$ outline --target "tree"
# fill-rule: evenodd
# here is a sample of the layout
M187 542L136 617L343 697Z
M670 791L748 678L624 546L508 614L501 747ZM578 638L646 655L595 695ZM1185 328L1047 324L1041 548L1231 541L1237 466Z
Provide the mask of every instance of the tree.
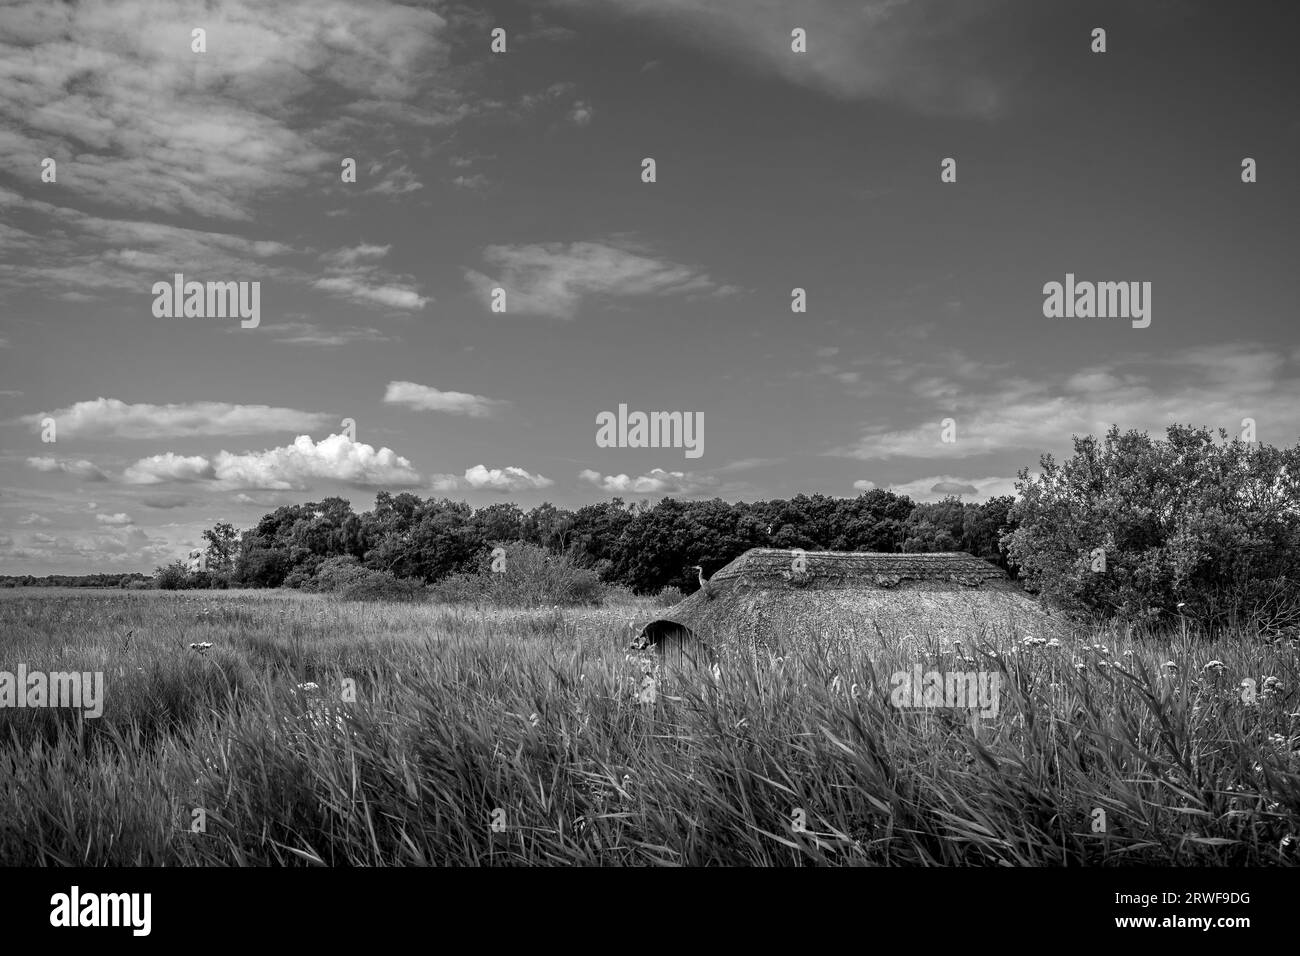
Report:
M1252 622L1266 627L1300 623L1300 445L1288 450L1228 441L1221 430L1218 443L1208 430L1177 425L1167 428L1165 441L1112 427L1103 440L1075 437L1073 457L1062 465L1044 455L1040 475L1032 480L1024 470L1017 485L1021 495L1008 517L1020 525L1003 539L1010 555L1033 585L1074 611L1145 621L1171 620L1178 612L1215 627Z
M233 573L239 552L240 535L233 525L227 522L218 522L214 527L203 532L202 536L208 543L206 551L207 570L212 574L221 577L228 577Z

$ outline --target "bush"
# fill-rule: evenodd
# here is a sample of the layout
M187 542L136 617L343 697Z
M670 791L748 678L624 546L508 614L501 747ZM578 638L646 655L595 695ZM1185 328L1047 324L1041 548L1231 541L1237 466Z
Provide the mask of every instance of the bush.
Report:
M437 582L427 586L427 591L434 600L445 603L478 603L488 599L487 579L482 575L475 573L457 573L448 576Z
M304 585L307 589L325 592L335 592L364 579L367 574L374 573L361 566L358 560L350 555L329 557L319 565L313 578ZM286 583L294 577L291 573Z
M333 592L340 600L359 601L407 601L418 600L424 596L424 588L421 582L415 579L399 578L387 571L363 570L361 575L351 579Z
M1104 439L1075 438L1073 458L1059 466L1047 455L1041 461L1042 473L1032 481L1023 470L1018 485L1021 495L1011 513L1021 526L1002 540L1032 586L1072 612L1148 623L1173 622L1180 613L1212 629L1237 625L1276 629L1300 623L1300 447L1281 449L1237 441L1217 443L1208 430L1171 426L1164 441L1112 428ZM1104 570L1093 562L1104 551Z
M665 607L673 606L681 602L684 598L683 592L677 586L668 586L661 589L654 597L654 606Z
M155 568L155 585L158 589L167 590L177 590L184 589L188 586L187 577L188 572L184 562L177 560L168 565Z
M503 606L577 605L602 603L605 587L594 569L581 566L571 553L553 554L543 547L522 542L513 542L504 546L497 558L486 552L478 573L452 575L431 586L430 590L441 600L452 602L483 601Z

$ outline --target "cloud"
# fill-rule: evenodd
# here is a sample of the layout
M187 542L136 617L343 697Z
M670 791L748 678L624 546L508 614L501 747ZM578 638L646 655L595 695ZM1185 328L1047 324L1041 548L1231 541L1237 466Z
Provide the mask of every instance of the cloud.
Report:
M391 245L379 245L362 243L354 247L342 248L323 254L321 258L329 265L342 268L354 267L361 263L375 261L384 258L391 249Z
M541 315L572 320L583 298L590 296L625 297L717 293L726 290L706 274L694 268L659 258L628 243L578 242L568 244L557 242L527 245L491 245L484 250L483 256L498 278L468 269L464 274L488 306L492 287L503 287L507 294L507 314Z
M104 290L116 290L137 297L160 277L169 281L176 271L189 272L185 263L201 263L207 276L307 281L307 275L287 266L273 264L272 259L299 253L295 248L278 242L164 224L125 219L107 219L20 195L0 186L0 210L6 218L21 217L39 224L38 234L0 229L0 251L9 248L23 252L0 263L0 282L44 289L51 296L74 302L96 301Z
M874 489L877 487L874 482L867 480L855 480L852 486L855 490L866 492Z
M434 10L383 0L286 0L270 5L252 0L227 0L216 7L199 0L124 0L52 5L40 0L7 4L0 43L0 166L13 169L41 155L61 158L59 187L96 201L172 215L187 213L233 220L250 219L261 198L291 188L308 188L324 169L338 170L335 142L371 143L397 119L428 128L450 125L472 112L451 59L445 18ZM207 53L192 53L190 31L200 24L207 32ZM75 175L63 176L62 157L75 157ZM302 106L309 96L318 122L309 121Z
M451 391L441 391L435 388L405 381L390 381L387 387L384 398L385 403L405 406L415 410L443 412L474 417L489 417L499 408L509 403L504 401L491 399L483 396Z
M988 477L977 479L968 479L946 475L940 475L917 479L909 482L891 484L888 489L891 493L907 496L918 502L934 502L950 496L957 496L976 501L982 501L992 497L1016 494L1014 477Z
M610 493L664 494L692 495L700 492L716 484L716 479L682 472L670 472L657 468L639 477L631 477L626 474L604 475L596 471L588 469L579 472L579 478Z
M259 326L261 333L269 335L278 343L326 347L333 347L362 342L389 342L395 340L379 330L369 327L351 327L336 329L327 329L313 323L296 321L280 323L264 323ZM227 330L233 332L246 331L236 326L230 326Z
M882 101L924 114L993 117L1003 109L1014 67L1004 49L990 41L1004 25L991 20L1006 6L999 2L955 5L939 0L868 0L850 5L840 0L806 0L795 9L785 0L575 0L562 0L565 5L642 17L710 53L721 53L746 68L843 99ZM807 31L807 53L793 53L791 31L796 26Z
M0 536L0 559L22 562L25 568L57 565L62 573L81 571L85 573L103 571L107 567L134 569L151 567L175 557L176 548L160 538L152 537L137 527L115 527L98 530L90 534L75 536L54 535L38 532L21 536L17 541L7 536ZM77 562L75 567L69 568L69 562Z
M304 490L317 480L334 481L360 487L406 487L418 485L421 479L409 461L387 448L375 450L372 446L353 441L344 435L332 435L315 444L309 436L301 435L291 445L258 452L233 454L223 450L210 460L202 456L184 457L169 453L140 460L124 471L123 480L135 484L152 484L168 481L211 481L223 489Z
M201 456L179 456L171 452L142 459L125 469L122 476L124 481L130 484L155 484L165 482L188 482L214 479L215 475L212 463L206 458Z
M539 474L535 475L521 468L511 466L489 469L480 464L466 470L463 477L459 478L453 475L441 474L432 476L432 488L442 492L468 489L512 493L536 490L552 486L555 482Z
M363 245L324 253L320 258L328 274L313 281L313 287L339 297L364 305L379 305L387 308L413 311L421 309L432 299L422 295L407 277L399 276L380 267L378 261L386 256L391 246Z
M34 512L31 512L22 518L18 519L18 524L26 526L47 526L53 523L50 519Z
M139 499L140 504L151 509L170 510L187 506L191 503L191 499L183 495L154 495Z
M125 513L117 513L112 515L104 514L98 514L95 516L98 523L112 526L127 526L134 523L133 519Z
M580 127L589 125L594 116L594 110L588 101L582 100L577 100L574 103L568 115L569 121L575 125Z
M59 472L68 474L85 481L108 481L108 476L90 461L86 460L59 459L52 457L30 457L26 460L29 467L42 472L48 473Z
M470 175L458 175L452 179L452 184L457 187L474 191L483 189L488 186L490 181L487 176L480 173L475 173Z
M376 184L366 189L365 193L374 194L400 196L422 189L423 185L407 167L403 165L386 173ZM380 169L372 168L371 177Z
M785 459L755 457L733 461L715 469L719 473L726 473L749 470L779 463Z
M1260 440L1283 445L1293 442L1297 430L1296 409L1300 404L1300 364L1262 346L1244 344L1185 349L1165 355L1132 354L1102 365L1041 379L1005 376L998 370L952 354L931 365L922 360L886 371L890 389L900 389L924 421L907 427L872 426L854 443L833 449L830 453L869 461L895 458L958 459L1008 452L1037 454L1069 451L1073 435L1103 435L1113 424L1162 436L1168 425L1178 423L1223 428L1232 436L1240 432L1243 417L1257 420ZM941 420L947 416L956 420L955 442L943 442Z
M58 438L107 438L154 439L199 436L239 435L283 431L299 431L324 427L333 419L331 415L263 405L242 405L214 402L198 402L162 405L125 403L119 400L100 397L51 412L42 412L20 418L35 432L40 432L42 418L50 417L55 420Z

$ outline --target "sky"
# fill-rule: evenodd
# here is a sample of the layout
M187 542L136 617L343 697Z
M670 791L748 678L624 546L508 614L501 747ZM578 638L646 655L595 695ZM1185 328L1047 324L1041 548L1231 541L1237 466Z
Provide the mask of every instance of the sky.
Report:
M1018 471L1114 425L1159 433L1174 422L1239 432L1249 417L1260 441L1288 446L1300 439L1300 343L1295 306L1300 121L1286 3L984 0L537 0L531 3L396 3L371 0L28 2L0 2L0 574L145 571L184 555L217 520L248 528L274 507L342 494L365 511L383 489L490 504L717 497L738 501L888 488L921 501L1013 493ZM1067 278L1149 288L1149 326L1122 316L1045 316L1045 284ZM673 410L703 423L698 449L605 447L597 417ZM169 314L153 289L178 274L197 282L258 284L258 317Z

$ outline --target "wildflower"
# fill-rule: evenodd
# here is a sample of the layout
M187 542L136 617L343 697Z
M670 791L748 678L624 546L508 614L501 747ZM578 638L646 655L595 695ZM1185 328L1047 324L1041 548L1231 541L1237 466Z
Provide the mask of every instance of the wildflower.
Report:
M319 685L314 682L307 682L296 686L298 690L308 694L314 694L319 692Z
M1165 662L1164 667L1169 670L1174 671L1178 671L1178 665L1174 661L1170 660L1170 661Z
M1029 648L1033 648L1046 645L1047 642L1044 638L1032 637L1027 637L1022 640L1022 646Z
M1276 694L1281 694L1282 690L1282 683L1277 677L1269 676L1264 679L1262 686L1262 692L1263 696L1270 697Z
M642 679L638 693L638 701L643 704L652 704L656 702L657 694L655 681L652 676L647 675Z
M529 720L530 724L534 727L538 726L539 722L539 716L535 711L529 715Z
M1059 640L1055 638L1048 640L1046 647L1051 648L1059 648L1061 645Z
M1212 660L1205 665L1204 670L1210 670L1221 671L1225 665L1224 665L1222 661L1216 660Z
M1124 651L1122 656L1126 657L1130 657L1134 655L1134 651L1131 649L1129 649Z
M199 642L189 644L190 650L194 650L201 654L204 654L214 645L210 642Z

